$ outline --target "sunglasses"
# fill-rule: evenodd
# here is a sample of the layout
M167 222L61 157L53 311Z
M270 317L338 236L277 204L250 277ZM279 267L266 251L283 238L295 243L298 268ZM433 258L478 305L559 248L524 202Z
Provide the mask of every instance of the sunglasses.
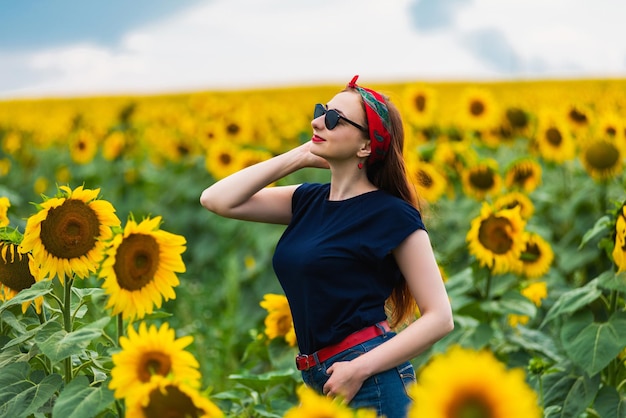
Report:
M328 109L323 105L319 103L315 105L314 115L314 119L315 119L323 115L325 116L324 120L326 128L330 130L334 129L341 119L364 132L368 132L367 129L343 116L336 110L332 109Z

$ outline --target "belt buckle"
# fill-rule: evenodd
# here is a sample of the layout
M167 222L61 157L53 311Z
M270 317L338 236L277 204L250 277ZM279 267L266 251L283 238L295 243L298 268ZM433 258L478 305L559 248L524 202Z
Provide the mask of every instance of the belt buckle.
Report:
M303 370L307 370L315 364L314 359L312 356L307 355L303 354L299 354L296 358L296 363L297 369L303 371ZM313 360L310 365L310 360L308 359Z

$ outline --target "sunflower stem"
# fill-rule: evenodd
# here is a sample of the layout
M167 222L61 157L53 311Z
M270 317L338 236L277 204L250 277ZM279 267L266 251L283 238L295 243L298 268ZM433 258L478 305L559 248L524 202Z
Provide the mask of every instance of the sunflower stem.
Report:
M72 332L73 324L72 326L71 303L71 288L73 284L73 277L68 278L64 286L64 304L63 308L64 328L67 333ZM65 359L65 384L71 382L73 376L72 367L72 360L70 355L69 357Z
M485 300L489 300L490 296L491 286L492 276L492 274L491 270L490 270L487 276L486 281L485 296Z
M124 336L124 326L123 317L121 313L120 312L117 316L117 336L116 341L118 348L120 344L120 338Z

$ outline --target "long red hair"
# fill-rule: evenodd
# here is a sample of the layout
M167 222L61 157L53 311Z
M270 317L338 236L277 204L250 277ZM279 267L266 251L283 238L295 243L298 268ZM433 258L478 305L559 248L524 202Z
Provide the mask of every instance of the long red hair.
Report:
M401 116L399 110L387 97L383 96L389 112L391 141L387 154L382 162L378 162L371 165L366 165L367 176L371 183L377 187L407 202L419 210L420 206L415 190L408 178L403 156L404 142L404 130ZM406 281L403 277L401 281L394 289L386 304L386 308L390 321L390 325L394 328L407 323L415 318L416 304Z

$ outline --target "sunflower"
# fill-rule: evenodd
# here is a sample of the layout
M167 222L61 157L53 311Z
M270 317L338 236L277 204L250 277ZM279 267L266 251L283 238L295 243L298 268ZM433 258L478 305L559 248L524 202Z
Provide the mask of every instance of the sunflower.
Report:
M524 247L519 259L521 263L517 264L516 272L528 278L538 278L544 276L549 270L554 258L554 253L549 243L536 233L528 232L524 234Z
M218 418L224 416L223 412L212 402L200 394L197 389L178 381L174 381L160 376L153 376L150 380L138 393L134 398L126 400L127 409L126 416L134 418Z
M432 203L438 201L446 192L448 188L448 182L445 175L435 164L415 158L407 158L407 170L411 179L417 190L419 196Z
M0 197L0 227L3 227L9 225L9 220L7 215L8 211L8 208L11 206L10 201L7 197Z
M295 406L285 412L282 418L352 418L356 417L363 418L376 418L376 411L363 408L356 411L343 404L337 399L325 396L319 394L309 387L302 385L297 390L298 397L300 402L298 406Z
M184 237L160 230L161 216L152 219L148 218L137 224L133 219L129 219L122 233L117 234L106 249L106 253L99 276L105 280L102 286L109 298L106 308L112 308L112 316L121 313L125 319L141 318L153 312L154 306L160 308L163 300L175 299L174 287L178 286L179 280L175 273L183 273L186 269L181 255L185 250L186 241Z
M240 164L242 168L251 166L269 159L273 156L270 152L262 150L256 149L251 149L247 148L240 151L238 157Z
M573 130L579 132L589 127L591 123L591 119L593 112L588 106L578 103L566 106L565 112L567 121L572 129Z
M103 142L102 147L102 154L105 160L112 161L116 159L121 156L124 150L127 141L123 132L119 131L115 131L108 136Z
M514 314L508 314L507 317L507 322L510 326L514 328L518 326L519 325L525 325L529 322L530 318L530 317L526 315Z
M626 271L626 202L619 209L616 216L615 225L615 241L612 253L613 260L617 267L619 272Z
M73 137L69 144L71 157L73 161L79 164L86 164L91 162L97 153L98 144L96 139L92 132L82 129Z
M147 328L146 323L142 321L137 332L132 326L128 326L127 337L120 337L120 351L112 355L113 366L109 388L114 391L114 396L119 399L131 397L144 385L149 383L152 376L156 375L182 382L192 387L196 388L200 386L201 376L199 370L199 364L195 357L184 348L193 342L193 337L187 336L176 339L175 332L167 323L163 323L158 329L154 324Z
M506 123L509 128L514 132L525 132L528 127L530 123L530 119L528 113L522 108L513 106L506 109L505 114Z
M556 120L548 120L540 119L535 139L539 153L544 160L556 163L562 163L571 160L575 157L576 147L574 139L571 133L567 127L562 121Z
M260 302L260 306L267 310L268 314L264 320L265 326L265 333L269 339L273 339L279 337L284 337L286 342L292 347L296 345L296 339L292 316L287 299L284 295L274 294L265 294L263 301Z
M6 176L10 171L11 169L11 160L7 158L4 158L0 159L0 177Z
M497 198L493 204L494 209L498 210L503 209L510 209L519 206L520 208L520 213L523 219L527 220L531 218L534 212L534 206L530 198L526 194L518 192L510 192Z
M476 351L454 346L445 353L436 354L424 367L419 374L417 383L408 390L414 401L408 413L409 418L445 418L468 417L510 418L539 418L543 415L538 403L538 396L526 382L523 368L507 369L505 365L496 359L492 352L486 350Z
M534 303L537 307L541 306L542 302L547 296L547 285L545 281L539 281L530 284L525 287L521 290L521 294Z
M461 173L463 188L467 196L480 200L484 199L486 196L498 193L501 189L502 179L498 171L498 165L496 160L491 158L486 158L481 161L467 168Z
M243 168L240 163L238 158L240 150L239 147L230 142L224 140L220 140L213 143L209 148L205 156L205 166L207 171L216 179L221 179Z
M14 297L22 290L29 288L34 284L41 279L40 271L31 254L23 254L18 251L18 244L4 241L0 241L0 301L8 301ZM41 313L41 307L43 303L43 297L39 295L33 302L37 313ZM25 313L32 301L27 301L22 304L22 312Z
M433 123L437 106L437 92L433 88L423 85L410 84L406 87L402 93L402 100L404 112L409 122L419 127L429 126Z
M507 169L504 176L504 182L506 187L508 188L521 190L527 193L534 191L542 182L542 168L537 162L530 158L521 158L512 163Z
M476 87L468 87L462 92L460 100L461 108L459 113L460 125L466 129L478 131L491 129L497 126L500 119L500 115L498 105L491 92L487 89Z
M108 201L97 199L100 189L84 189L80 186L73 190L66 186L61 186L58 197L50 198L38 205L40 211L27 220L23 241L20 246L20 252L25 253L32 252L33 257L40 267L42 275L52 278L57 275L63 284L66 275L85 278L91 273L95 272L102 257L106 240L110 239L112 235L111 227L120 226L120 221L115 214L115 209Z
M621 173L623 168L624 153L621 147L616 144L615 140L605 137L584 141L582 149L579 156L583 166L589 175L596 181L608 180Z
M516 267L525 244L523 231L526 223L521 216L519 207L496 211L487 203L483 203L480 215L471 222L471 227L466 237L469 244L469 252L478 259L481 266L486 266L495 274L508 272Z

